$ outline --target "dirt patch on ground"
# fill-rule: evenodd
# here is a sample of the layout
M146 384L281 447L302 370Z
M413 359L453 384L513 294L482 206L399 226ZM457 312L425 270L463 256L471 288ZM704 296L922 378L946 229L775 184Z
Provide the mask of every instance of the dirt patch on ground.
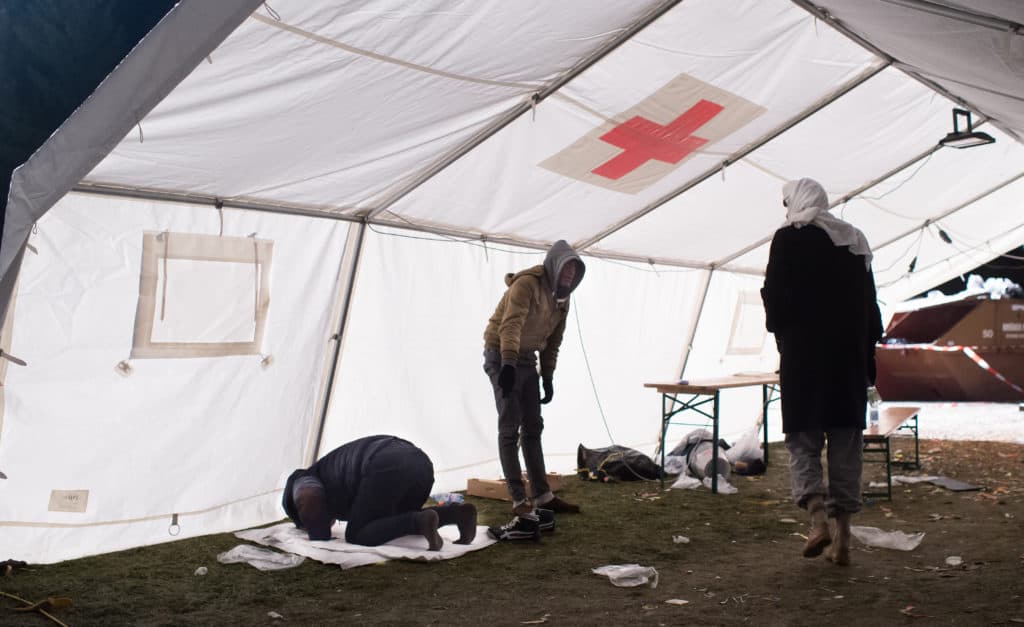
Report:
M0 590L34 601L53 596L72 597L75 606L55 613L69 625L440 624L551 625L690 624L712 625L925 624L971 625L1024 624L1024 446L1006 443L921 441L922 469L907 474L943 475L983 486L983 491L956 493L927 483L894 487L893 500L870 500L853 524L926 534L921 546L910 552L867 548L855 542L851 567L839 568L822 559L800 558L806 517L789 502L787 455L781 445L772 445L770 467L765 477L737 478L738 494L713 496L706 491L662 491L656 482L601 484L568 479L562 495L583 505L583 514L559 516L557 531L538 544L499 545L453 560L434 564L397 562L346 570L309 561L294 569L265 574L245 565L220 565L214 556L241 543L228 533L46 566L32 566L0 579ZM617 588L590 570L601 565L627 563L653 566L661 573L658 588ZM1 598L0 623L7 625L46 625L44 617L14 614L15 602ZM480 507L482 523L494 524L507 519L508 504L471 498ZM868 467L866 480L885 480L880 467ZM199 565L210 569L206 577L192 574ZM690 538L689 544L672 542L677 534ZM961 557L960 566L947 565L949 556ZM669 605L668 599L685 599L686 605ZM906 440L896 447L910 452Z

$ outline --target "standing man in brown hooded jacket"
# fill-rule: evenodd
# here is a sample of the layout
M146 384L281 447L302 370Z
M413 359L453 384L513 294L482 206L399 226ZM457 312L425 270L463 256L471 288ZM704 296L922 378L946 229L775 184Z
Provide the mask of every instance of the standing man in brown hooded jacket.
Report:
M540 407L553 399L553 375L566 324L570 293L579 285L585 271L585 264L565 240L558 240L549 250L543 264L504 277L507 288L485 330L484 369L490 379L498 412L498 439L499 455L513 505L514 518L509 524L491 529L490 533L500 540L536 539L538 531L554 526L552 513L578 513L580 508L555 496L548 486L541 440L543 424ZM532 492L532 501L526 494L519 457L520 444ZM539 375L537 367L537 352L540 364ZM541 385L545 396L539 396Z

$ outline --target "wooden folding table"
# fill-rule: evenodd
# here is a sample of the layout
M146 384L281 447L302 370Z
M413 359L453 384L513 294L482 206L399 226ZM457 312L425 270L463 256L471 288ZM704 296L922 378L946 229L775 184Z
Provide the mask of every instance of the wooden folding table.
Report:
M687 411L698 413L711 421L713 434L713 460L718 458L720 390L726 389L762 385L762 406L764 411L763 430L763 445L764 463L768 465L768 444L767 411L770 403L781 398L778 373L758 373L756 374L740 374L704 380L694 380L666 383L645 383L644 387L656 389L662 396L662 419L660 443L661 467L662 475L661 484L664 488L665 440L669 424L681 424L695 426L707 426L707 423L673 422L671 418ZM717 473L713 473L711 481L713 493L717 493ZM709 414L703 406L712 403L712 409Z

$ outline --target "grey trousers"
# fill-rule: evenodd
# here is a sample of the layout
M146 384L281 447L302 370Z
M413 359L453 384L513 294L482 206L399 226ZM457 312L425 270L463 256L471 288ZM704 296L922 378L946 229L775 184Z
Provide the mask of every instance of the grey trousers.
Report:
M519 457L520 445L533 493L533 498L546 498L550 491L547 481L541 438L543 423L540 407L539 375L534 362L522 361L516 365L516 384L507 399L498 384L498 378L502 365L500 352L492 350L484 350L484 370L491 382L498 414L498 447L501 464L511 497L516 505L527 500Z
M826 431L806 431L785 434L785 443L790 455L790 469L793 499L798 506L806 509L808 498L819 494L825 499L828 516L834 517L841 513L857 513L861 508L861 485L863 458L863 434L860 428L845 428ZM827 440L828 485L824 485L821 456Z

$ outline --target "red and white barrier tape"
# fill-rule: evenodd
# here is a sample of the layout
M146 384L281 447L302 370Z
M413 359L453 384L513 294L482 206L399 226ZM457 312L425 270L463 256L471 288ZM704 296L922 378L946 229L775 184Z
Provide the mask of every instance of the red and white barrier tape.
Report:
M1012 382L994 368L985 360L976 353L973 347L965 346L937 346L929 344L915 344L911 345L889 345L890 347L895 348L919 350L929 350L939 352L962 352L974 363L997 379L1013 389L1020 394L1024 396L1024 388Z

